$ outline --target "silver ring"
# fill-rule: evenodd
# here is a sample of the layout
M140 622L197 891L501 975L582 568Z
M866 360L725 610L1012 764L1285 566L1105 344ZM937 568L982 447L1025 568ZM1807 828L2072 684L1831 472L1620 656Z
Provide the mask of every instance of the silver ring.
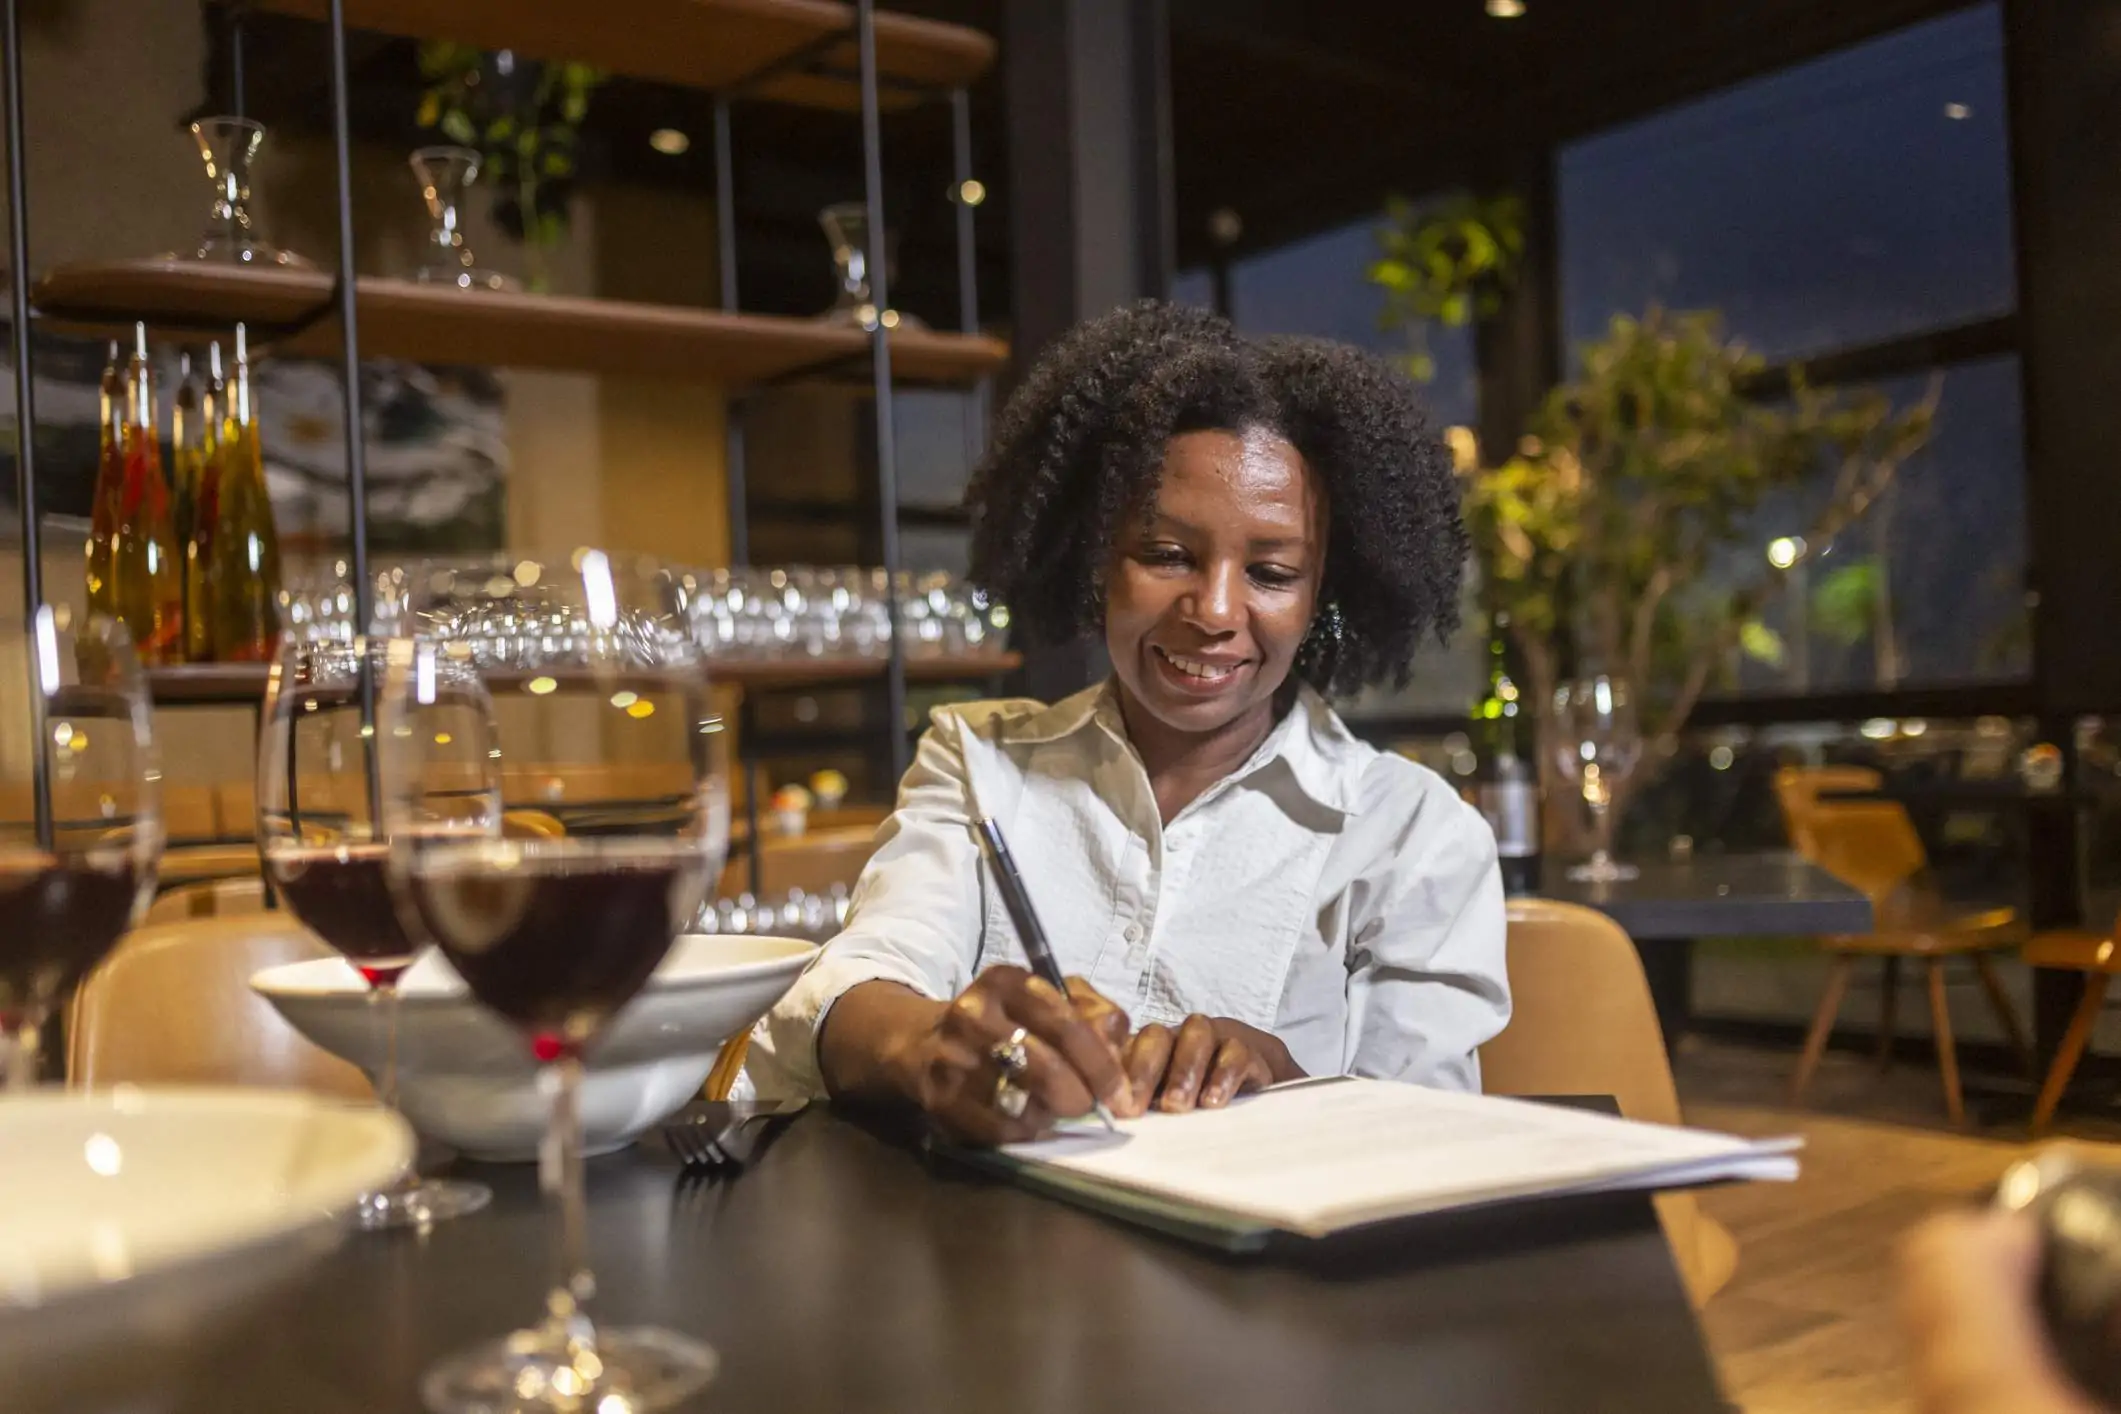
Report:
M1025 1112L1029 1103L1029 1092L1017 1084L1011 1073L1005 1070L997 1079L993 1098L996 1109L1011 1120L1019 1119Z
M1005 1078L1013 1080L1025 1074L1029 1068L1028 1033L1025 1027L1020 1026L1015 1028L1007 1039L990 1048L990 1055L1001 1068Z

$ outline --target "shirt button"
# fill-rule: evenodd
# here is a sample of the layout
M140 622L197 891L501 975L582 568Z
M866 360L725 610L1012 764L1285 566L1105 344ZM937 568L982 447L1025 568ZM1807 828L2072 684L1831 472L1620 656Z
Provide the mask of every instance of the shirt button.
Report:
M1182 845L1180 840L1174 837L1166 837L1164 844L1166 852L1175 852L1179 851Z
M1123 936L1126 942L1131 944L1139 942L1142 936L1142 930L1139 924L1130 923L1123 929Z

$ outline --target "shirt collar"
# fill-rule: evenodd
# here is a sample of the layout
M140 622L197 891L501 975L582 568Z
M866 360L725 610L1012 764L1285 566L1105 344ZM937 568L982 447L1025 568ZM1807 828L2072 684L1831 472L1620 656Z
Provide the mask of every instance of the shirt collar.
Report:
M1234 784L1282 764L1301 790L1315 802L1346 815L1358 812L1360 778L1373 752L1353 736L1320 695L1308 685L1299 685L1296 703L1243 765L1227 779ZM1006 734L1012 743L1043 744L1066 738L1096 723L1122 744L1128 742L1113 682L1109 678L1013 723Z

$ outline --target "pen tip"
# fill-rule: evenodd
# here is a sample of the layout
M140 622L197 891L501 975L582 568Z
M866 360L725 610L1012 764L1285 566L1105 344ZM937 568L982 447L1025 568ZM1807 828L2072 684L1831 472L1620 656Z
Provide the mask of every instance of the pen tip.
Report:
M1119 1132L1115 1117L1107 1104L1102 1101L1094 1101L1095 1112L1107 1130L1115 1133Z

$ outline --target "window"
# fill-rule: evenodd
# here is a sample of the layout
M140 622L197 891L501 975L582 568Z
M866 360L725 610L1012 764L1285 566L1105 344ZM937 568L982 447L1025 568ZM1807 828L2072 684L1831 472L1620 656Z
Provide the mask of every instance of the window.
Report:
M1612 316L1654 307L1721 310L1728 333L1773 361L1816 360L1861 349L1866 382L1905 408L1939 387L1939 416L1931 443L1900 470L1892 492L1831 546L1814 546L1761 616L1776 638L1755 637L1756 654L1731 658L1722 687L1745 695L1887 690L2022 681L2030 672L2020 371L2010 326L2016 282L2000 6L1979 4L1571 144L1557 154L1563 338L1571 351L1602 335ZM1825 486L1764 506L1708 577L1733 587L1760 579L1768 542L1805 533ZM1958 329L1953 364L1935 365L1922 336Z
M1572 144L1562 150L1557 173L1565 337L1570 350L1602 333L1612 315L1651 307L1721 309L1731 332L1770 359L1804 356L2008 313L2015 303L2001 17L1992 3L1941 18Z

